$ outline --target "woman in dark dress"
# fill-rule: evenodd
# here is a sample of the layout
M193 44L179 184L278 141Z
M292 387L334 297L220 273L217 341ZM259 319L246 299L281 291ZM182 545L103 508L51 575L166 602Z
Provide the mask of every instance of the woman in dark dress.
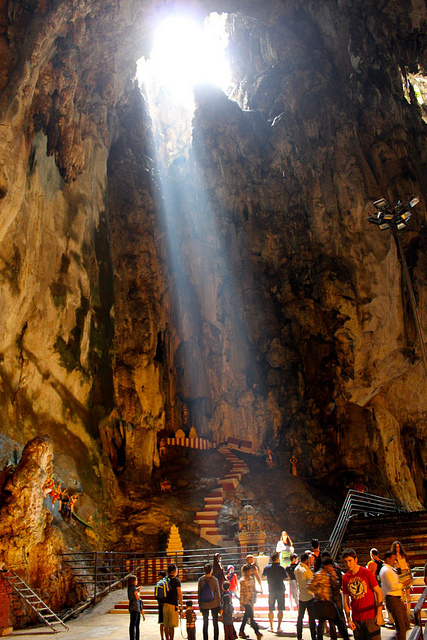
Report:
M140 587L137 587L137 576L132 575L128 579L128 594L130 618L129 635L131 640L139 640L140 636L140 620L141 614L145 622L145 617L143 609L143 604L140 595Z
M222 593L222 585L226 578L224 570L221 561L221 557L219 553L215 553L213 560L213 576L216 577L219 583L220 593Z

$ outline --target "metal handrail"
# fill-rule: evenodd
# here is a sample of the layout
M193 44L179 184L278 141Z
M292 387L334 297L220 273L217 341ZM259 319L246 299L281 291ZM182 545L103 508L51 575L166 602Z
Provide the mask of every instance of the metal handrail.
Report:
M421 628L422 628L421 610L423 607L427 598L427 585L414 608L414 618L415 624ZM426 632L427 630L427 625L426 627Z
M409 640L421 640L422 633L422 629L420 626L416 625L412 630L408 639Z
M386 498L379 496L354 490L349 490L346 497L329 540L328 549L333 559L336 559L349 522L352 517L361 513L378 514L393 513L397 513L404 510L392 499Z
M70 552L62 554L64 560L71 569L78 581L93 589L93 594L91 602L126 580L129 575L137 573L139 582L143 584L152 584L156 582L159 569L167 569L167 564L175 561L181 573L180 577L182 581L196 581L203 573L204 564L212 562L214 553L220 553L224 567L231 565L239 566L244 563L246 555L239 546L225 548L213 547L206 549L187 549L173 555L167 555L165 551L145 552L100 551L86 552ZM309 541L299 541L294 543L295 551L299 554L311 546ZM326 547L327 541L320 541L321 548ZM275 545L265 551L271 553L275 550Z

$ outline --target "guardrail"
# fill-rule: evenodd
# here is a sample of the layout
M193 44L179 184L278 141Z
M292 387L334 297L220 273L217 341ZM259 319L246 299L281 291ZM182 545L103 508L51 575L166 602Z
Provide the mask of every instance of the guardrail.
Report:
M247 552L243 552L239 546L233 547L186 550L172 555L167 555L163 552L118 552L112 551L76 552L62 554L64 560L71 569L77 581L86 585L91 596L91 601L113 589L127 578L130 574L137 574L139 583L148 585L157 583L159 570L167 570L168 563L175 562L179 570L180 578L183 582L196 581L203 573L203 568L206 563L212 562L215 553L220 553L225 570L230 565L235 566L236 572L240 574L240 566L244 564ZM294 542L295 552L299 555L310 546L310 542ZM269 554L276 550L274 546L266 550L265 563L269 558ZM320 541L320 547L324 549L328 541Z
M421 611L424 605L427 598L427 587L426 587L423 592L414 608L414 617L415 625L421 628L422 628L422 624ZM425 635L427 639L427 626L425 629Z
M405 510L400 507L394 500L375 495L354 490L349 490L346 497L328 543L328 549L333 559L336 559L349 522L351 518L359 514L379 515L389 513L398 513Z
M111 590L130 575L136 574L140 584L156 584L160 570L167 570L168 563L175 562L179 569L181 581L190 581L197 580L203 573L203 566L208 562L212 562L214 553L220 552L224 566L231 564L241 566L243 559L240 547L233 547L224 549L215 548L194 550L188 550L172 555L167 555L163 552L121 552L111 551L77 552L62 554L64 561L72 570L77 581L87 586L93 600Z

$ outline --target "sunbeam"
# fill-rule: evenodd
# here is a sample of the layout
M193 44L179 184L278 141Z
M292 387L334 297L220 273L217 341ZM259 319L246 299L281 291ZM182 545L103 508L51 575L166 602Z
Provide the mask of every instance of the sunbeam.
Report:
M138 63L138 78L140 83L154 83L159 87L166 89L174 100L186 108L192 110L194 105L193 98L193 87L197 84L203 82L213 83L226 91L230 84L231 78L230 68L225 54L228 38L225 29L226 14L211 14L201 26L191 18L183 16L171 16L165 19L158 27L155 33L153 48L149 60L141 59Z

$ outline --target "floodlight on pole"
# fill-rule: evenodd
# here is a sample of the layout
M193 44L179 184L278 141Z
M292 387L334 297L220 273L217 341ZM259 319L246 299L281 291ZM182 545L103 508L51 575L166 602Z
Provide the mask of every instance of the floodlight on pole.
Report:
M383 198L372 203L377 210L375 215L367 218L369 222L377 226L382 230L386 230L391 229L397 247L399 258L401 262L405 281L408 289L410 301L415 323L420 345L423 362L426 375L427 375L427 355L419 313L409 271L400 238L399 231L405 228L412 214L411 209L419 203L419 198L411 195L405 204L399 200L393 209L390 209L388 202Z

